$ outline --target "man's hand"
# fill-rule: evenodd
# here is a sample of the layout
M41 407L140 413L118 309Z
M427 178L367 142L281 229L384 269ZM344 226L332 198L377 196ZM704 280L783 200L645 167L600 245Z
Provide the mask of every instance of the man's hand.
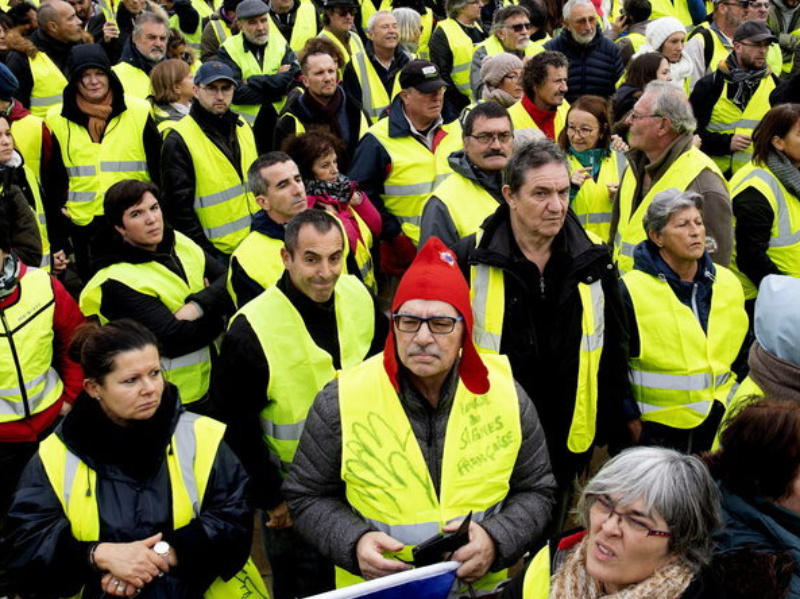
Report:
M403 544L382 532L370 532L363 535L359 540L356 547L356 555L362 576L366 579L373 579L408 570L410 566L400 561L385 559L382 554L386 551L399 551L403 549Z
M270 520L266 524L266 528L285 529L293 526L293 521L290 514L287 503L284 501L273 509L267 511Z
M473 583L486 574L491 566L495 559L495 543L484 528L475 522L471 522L469 529L469 542L457 550L452 556L451 560L462 562L456 573L457 577L467 583ZM443 528L444 532L455 532L459 527L462 521L451 522Z
M106 21L103 26L102 30L103 34L103 38L106 43L108 43L114 39L117 39L119 36L119 29L116 22L112 21Z
M96 564L99 569L112 575L113 582L109 579L108 584L113 585L117 595L121 593L130 596L138 589L142 588L162 572L168 572L170 568L169 563L152 549L161 539L163 534L159 533L146 539L130 543L101 543L96 547L94 555ZM116 582L122 583L117 586Z
M734 134L731 138L730 144L730 148L732 152L743 151L747 149L752 142L752 138L750 136L742 134Z
M57 275L65 271L69 263L69 259L66 254L65 250L60 250L53 253L52 256L52 274Z

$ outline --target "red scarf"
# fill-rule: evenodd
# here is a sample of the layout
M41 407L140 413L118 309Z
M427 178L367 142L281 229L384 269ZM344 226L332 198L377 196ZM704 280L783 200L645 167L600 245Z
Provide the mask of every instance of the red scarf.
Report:
M547 138L555 141L555 119L557 112L556 110L544 110L537 107L527 95L523 95L522 104L537 126L543 131Z

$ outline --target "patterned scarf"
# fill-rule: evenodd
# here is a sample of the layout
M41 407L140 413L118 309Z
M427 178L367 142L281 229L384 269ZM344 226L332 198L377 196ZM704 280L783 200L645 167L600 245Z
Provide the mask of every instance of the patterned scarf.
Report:
M731 101L742 111L746 108L750 100L760 85L762 80L767 74L768 67L766 65L760 69L754 70L744 70L739 65L734 52L732 52L720 68L723 77L729 81L731 85L735 86L734 96Z
M340 173L335 181L325 181L317 179L309 180L305 182L306 192L308 196L313 196L326 203L330 203L330 200L334 200L338 203L345 204L349 202L355 189L355 185L344 175ZM325 196L328 196L327 201Z
M20 268L20 264L15 255L9 253L0 267L0 298L6 297L12 293L17 286Z
M800 198L800 170L792 164L784 154L775 150L771 150L767 157L767 166L789 192L797 198Z
M589 576L586 570L586 554L588 547L588 534L570 554L551 580L550 599L679 599L694 577L694 570L682 560L677 560L665 566L640 583L629 586L615 593L606 594L603 589L603 585Z

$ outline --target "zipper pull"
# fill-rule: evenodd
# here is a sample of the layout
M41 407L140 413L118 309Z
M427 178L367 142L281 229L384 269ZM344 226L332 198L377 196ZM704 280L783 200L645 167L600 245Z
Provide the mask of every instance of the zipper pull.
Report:
M541 297L544 298L545 296L545 280L543 276L541 276L540 279L539 284Z

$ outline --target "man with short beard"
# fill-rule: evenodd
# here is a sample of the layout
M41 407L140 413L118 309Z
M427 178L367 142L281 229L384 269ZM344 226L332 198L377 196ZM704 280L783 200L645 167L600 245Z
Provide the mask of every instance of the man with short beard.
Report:
M560 35L545 44L545 49L563 53L569 60L567 101L571 102L583 95L595 95L607 98L615 94L615 85L623 73L624 68L619 49L616 44L601 34L595 7L590 0L569 0L563 7L564 26Z
M156 12L144 11L136 19L132 35L125 45L120 62L112 67L122 82L125 93L145 100L152 92L150 77L150 72L154 66L165 58L169 33L169 25L164 16Z

